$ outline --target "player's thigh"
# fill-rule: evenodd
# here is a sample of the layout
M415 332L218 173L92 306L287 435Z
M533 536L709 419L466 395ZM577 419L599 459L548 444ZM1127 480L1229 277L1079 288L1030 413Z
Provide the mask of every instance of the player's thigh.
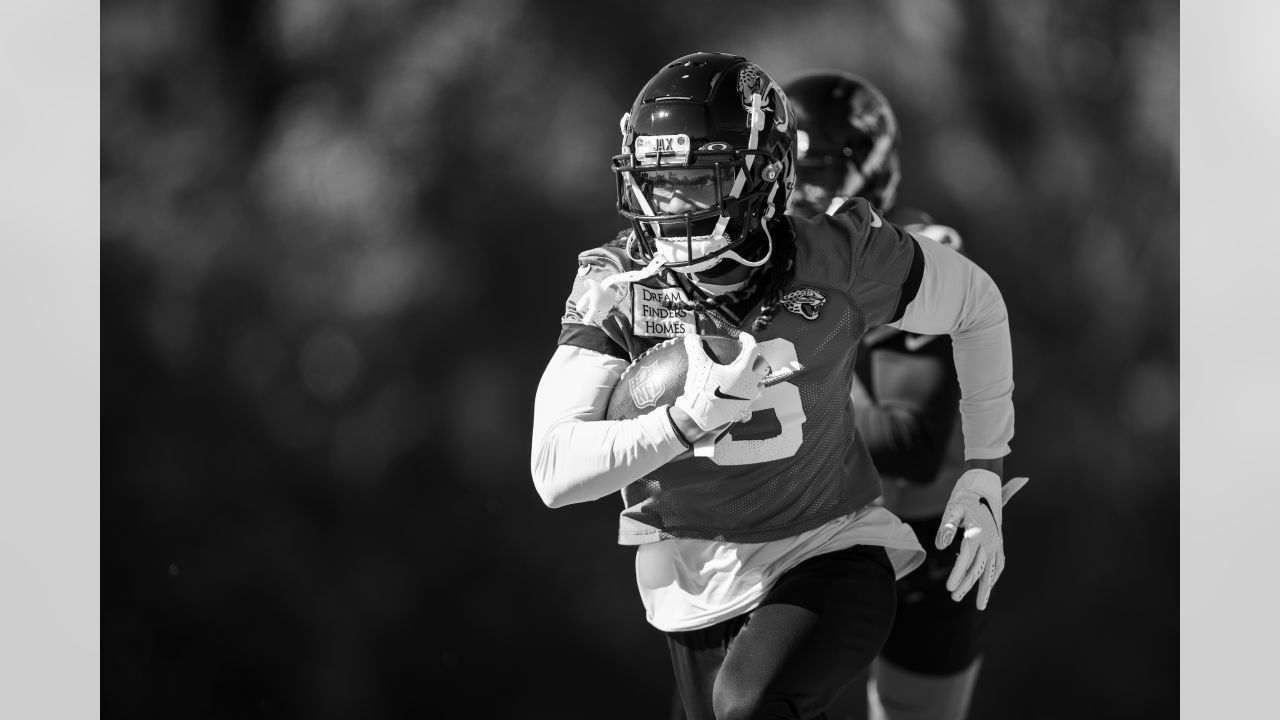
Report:
M748 614L729 619L710 627L689 631L667 633L666 637L676 684L671 719L676 720L715 720L712 704L713 689L731 642L750 618Z
M717 719L745 717L784 717L786 708L800 709L805 717L821 712L877 656L893 621L895 603L894 572L883 547L858 546L812 558L784 574L734 638L712 690Z

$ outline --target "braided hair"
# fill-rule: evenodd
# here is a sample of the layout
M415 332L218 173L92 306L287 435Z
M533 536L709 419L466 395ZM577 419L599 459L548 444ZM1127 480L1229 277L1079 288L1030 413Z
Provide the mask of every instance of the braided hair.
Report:
M616 234L615 238L606 243L603 247L628 248L631 237L633 232L629 227L620 231Z
M785 218L777 224L778 230L775 234L775 247L773 261L773 271L768 274L768 281L762 294L763 302L758 316L751 327L756 334L766 329L782 305L783 291L794 275L794 261L796 250L796 239L793 225Z
M729 293L721 296L706 296L689 300L682 300L677 297L669 296L660 296L659 300L666 308L680 312L692 311L696 313L706 315L727 303L729 298L737 293ZM754 287L754 283L748 286L745 290Z

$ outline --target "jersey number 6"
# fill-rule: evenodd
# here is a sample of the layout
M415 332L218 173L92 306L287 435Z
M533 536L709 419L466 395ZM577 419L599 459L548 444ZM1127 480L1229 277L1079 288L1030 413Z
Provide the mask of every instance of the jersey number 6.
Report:
M758 399L751 406L752 416L744 422L733 425L729 432L715 446L713 461L720 465L746 465L782 459L794 455L800 447L802 439L802 426L806 419L798 387L785 381L766 388ZM798 361L795 347L789 340L777 338L760 343L757 348L772 367L781 367Z

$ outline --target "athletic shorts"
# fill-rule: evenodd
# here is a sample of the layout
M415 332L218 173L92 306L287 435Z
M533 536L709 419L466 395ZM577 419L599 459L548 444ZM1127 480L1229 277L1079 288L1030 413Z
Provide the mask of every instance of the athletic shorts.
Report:
M809 559L783 574L756 609L707 628L666 634L679 694L688 720L731 720L739 718L820 718L823 711L879 654L895 618L894 570L883 547L855 546Z

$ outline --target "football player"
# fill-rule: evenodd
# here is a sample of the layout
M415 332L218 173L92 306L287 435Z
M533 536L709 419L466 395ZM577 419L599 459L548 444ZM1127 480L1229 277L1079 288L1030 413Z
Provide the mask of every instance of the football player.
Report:
M632 231L579 255L579 270L563 316L559 344L543 374L536 397L530 468L538 494L551 507L594 500L622 490L619 543L637 546L636 578L648 621L665 633L681 697L689 720L818 716L879 653L895 613L895 580L922 562L924 553L909 525L875 503L881 483L849 403L858 340L868 329L885 324L923 335L950 334L958 379L966 461L935 542L944 548L962 534L954 591L960 597L973 590L982 608L1005 565L1000 527L1002 461L1013 433L1012 364L1006 309L990 276L961 255L885 221L864 198L854 198L838 213L803 219L785 215L796 174L796 120L783 89L758 66L734 54L696 53L670 62L648 81L621 122L622 150L613 160L620 212ZM655 344L680 338L690 357L680 397L628 421L604 418L610 395L629 363ZM739 339L742 354L722 365L708 358L697 335L723 335Z
M884 326L870 330L861 340L852 383L857 431L866 443L884 484L883 504L925 538L936 534L953 487L963 470L964 450L956 408L960 395L950 340L946 336L912 333ZM959 252L961 236L951 228L936 224L923 212L894 208L900 176L898 153L899 132L895 115L885 96L867 80L844 72L812 71L783 84L799 120L797 184L790 211L804 217L836 212L850 197L865 197L880 215ZM972 594L956 602L946 584L955 564L957 548L930 549L922 568L898 580L897 609L893 628L871 672L872 687L862 677L832 709L834 718L857 717L871 716L904 719L960 720L966 716L978 672L983 621Z

